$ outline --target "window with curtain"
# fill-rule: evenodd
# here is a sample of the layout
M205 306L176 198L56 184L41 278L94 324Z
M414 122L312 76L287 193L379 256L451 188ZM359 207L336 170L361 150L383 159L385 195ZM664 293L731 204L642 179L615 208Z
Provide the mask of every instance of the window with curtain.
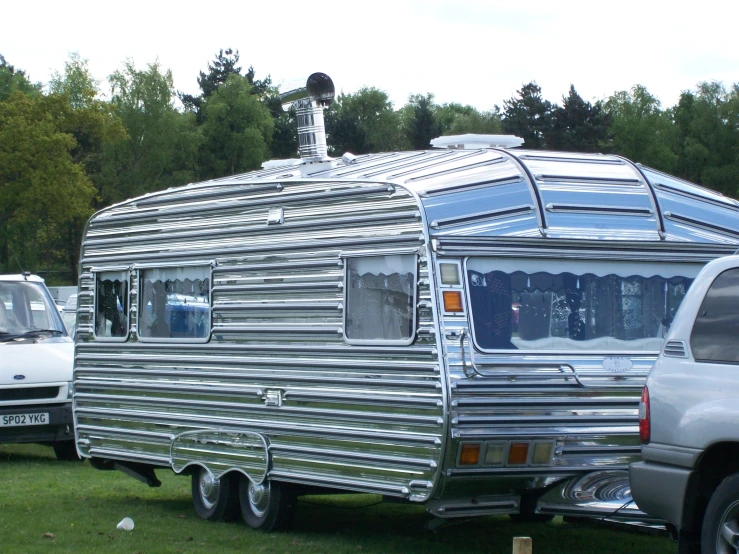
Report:
M696 264L594 261L530 260L470 258L467 264L467 278L475 342L481 350L580 350L603 351L658 351L680 304L700 267Z
M201 339L200 342L207 340L210 334L210 266L202 267L158 268L141 270L140 281L139 336L145 339L159 340L174 339Z
M128 321L129 307L128 303L129 287L129 276L128 271L113 271L99 272L95 274L95 308L94 321L95 337L100 338L126 340L128 333Z
M347 269L345 327L345 335L348 341L395 344L412 342L415 329L415 306L417 262L416 255L386 255L382 256L346 258Z

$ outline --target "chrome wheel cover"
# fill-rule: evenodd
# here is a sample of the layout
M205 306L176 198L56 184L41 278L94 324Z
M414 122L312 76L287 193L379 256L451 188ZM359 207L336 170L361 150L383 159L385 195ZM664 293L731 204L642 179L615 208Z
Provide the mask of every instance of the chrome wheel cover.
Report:
M220 492L220 483L219 479L215 478L211 473L206 470L202 470L199 475L198 484L199 495L201 503L206 509L210 510L214 508L219 500Z
M248 491L248 498L250 507L255 516L262 517L266 514L270 504L270 490L269 483L265 482L259 485L256 485L250 481Z
M717 554L737 554L739 551L739 500L732 503L724 512L722 516L716 532L716 546Z

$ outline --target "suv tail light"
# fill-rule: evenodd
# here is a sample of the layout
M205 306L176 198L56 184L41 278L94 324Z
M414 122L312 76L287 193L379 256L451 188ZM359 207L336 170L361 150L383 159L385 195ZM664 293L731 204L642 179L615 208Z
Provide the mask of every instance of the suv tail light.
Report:
M641 397L641 400L639 406L639 432L641 443L646 444L650 442L650 410L649 393L648 388L644 386Z

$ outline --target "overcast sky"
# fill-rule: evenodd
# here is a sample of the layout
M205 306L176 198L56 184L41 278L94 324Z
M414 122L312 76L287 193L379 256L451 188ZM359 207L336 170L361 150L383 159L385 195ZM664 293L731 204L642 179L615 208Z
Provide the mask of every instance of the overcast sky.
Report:
M172 70L176 89L198 94L197 77L221 48L239 49L243 68L253 65L258 79L270 74L274 83L286 86L318 70L331 76L339 91L351 93L366 85L386 90L397 109L404 104L409 94L432 92L439 103L458 102L486 110L514 95L521 85L535 79L546 98L560 103L572 83L584 98L593 101L641 83L667 107L676 103L682 90L693 89L700 80L720 80L727 86L739 81L739 0L668 1L546 1L410 0L350 2L283 1L253 2L126 0L119 2L76 0L36 0L32 2L4 2L0 8L0 52L9 63L26 71L33 81L47 82L55 71L62 72L69 53L78 52L107 92L107 77L129 57L140 69L157 60L163 68Z

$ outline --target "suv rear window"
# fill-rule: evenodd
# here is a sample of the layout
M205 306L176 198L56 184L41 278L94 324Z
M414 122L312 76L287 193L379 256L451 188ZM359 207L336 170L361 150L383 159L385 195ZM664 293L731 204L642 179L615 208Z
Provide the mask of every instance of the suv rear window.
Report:
M725 363L739 363L739 346L736 341L739 336L739 269L730 269L717 276L708 291L703 301L692 330L690 342L694 358L698 361Z

